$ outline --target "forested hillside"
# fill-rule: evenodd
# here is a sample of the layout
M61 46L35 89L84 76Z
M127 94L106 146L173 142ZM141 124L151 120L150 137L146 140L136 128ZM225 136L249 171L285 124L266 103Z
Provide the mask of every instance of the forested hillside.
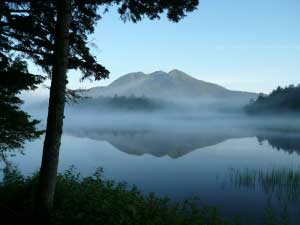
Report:
M268 113L268 114L272 113L276 114L281 113L296 113L300 112L300 85L297 86L291 85L285 88L279 87L275 90L270 93L272 94L266 95L260 94L256 100L252 100L245 108L246 112L250 114L259 114Z

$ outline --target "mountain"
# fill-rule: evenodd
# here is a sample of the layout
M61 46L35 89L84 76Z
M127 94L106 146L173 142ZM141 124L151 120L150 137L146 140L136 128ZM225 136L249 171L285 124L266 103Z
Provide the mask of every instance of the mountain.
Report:
M229 90L219 85L199 80L179 70L173 70L168 73L161 71L157 71L149 74L141 73L143 72L130 73L119 78L106 87L98 87L92 88L87 91L87 95L91 97L112 97L116 95L121 96L130 96L154 98L173 100L188 99L193 100L203 98L224 99L233 98L238 99L247 104L251 98L257 98L257 94L253 93Z

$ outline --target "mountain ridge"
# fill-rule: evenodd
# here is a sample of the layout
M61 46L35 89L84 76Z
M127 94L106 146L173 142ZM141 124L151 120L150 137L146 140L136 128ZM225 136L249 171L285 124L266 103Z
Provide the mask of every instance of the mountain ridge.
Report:
M182 99L198 97L214 98L218 99L229 98L241 98L249 100L256 97L257 93L230 90L220 85L197 79L179 70L175 69L168 72L161 71L157 71L147 74L140 72L129 73L117 79L107 86L101 86L92 88L87 90L87 95L90 97L98 97L102 96L106 97L121 96L125 96L129 97L131 96L167 99Z

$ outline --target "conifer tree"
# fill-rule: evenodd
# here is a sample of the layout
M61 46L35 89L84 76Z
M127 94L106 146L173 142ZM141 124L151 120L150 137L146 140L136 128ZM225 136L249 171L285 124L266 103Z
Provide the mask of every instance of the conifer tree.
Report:
M79 69L82 73L82 80L91 77L97 80L108 77L109 73L105 67L98 63L95 56L92 55L88 46L88 34L93 33L97 21L101 19L102 15L100 9L105 12L111 8L117 8L120 18L124 21L131 21L135 23L142 20L146 17L152 20L159 19L161 15L165 14L170 21L177 22L189 13L196 9L199 0L85 0L11 0L11 1L0 1L0 54L6 56L11 52L19 52L23 55L31 59L37 65L43 68L46 73L51 77L51 82L48 115L47 125L43 151L43 156L40 174L39 185L36 199L37 204L36 208L44 214L47 215L52 206L55 187L59 153L63 125L64 111L66 96L67 75L68 69Z

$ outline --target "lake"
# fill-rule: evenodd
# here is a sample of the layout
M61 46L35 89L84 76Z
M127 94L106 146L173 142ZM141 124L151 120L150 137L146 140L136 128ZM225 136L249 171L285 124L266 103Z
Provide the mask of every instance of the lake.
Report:
M299 119L247 119L243 117L205 116L192 115L188 116L166 115L148 118L136 115L87 116L88 122L79 115L67 116L62 143L59 170L64 171L74 165L83 176L90 175L99 167L104 168L104 176L108 179L113 179L121 182L126 181L129 186L136 185L145 193L153 192L162 196L167 195L173 200L181 201L188 198L197 197L198 205L217 206L225 216L232 218L239 216L249 224L259 224L268 209L272 208L279 214L288 214L292 224L299 224L300 218L300 133L298 129ZM23 174L29 175L38 170L40 165L43 138L34 142L26 143L22 154L16 152L7 159L18 167Z

